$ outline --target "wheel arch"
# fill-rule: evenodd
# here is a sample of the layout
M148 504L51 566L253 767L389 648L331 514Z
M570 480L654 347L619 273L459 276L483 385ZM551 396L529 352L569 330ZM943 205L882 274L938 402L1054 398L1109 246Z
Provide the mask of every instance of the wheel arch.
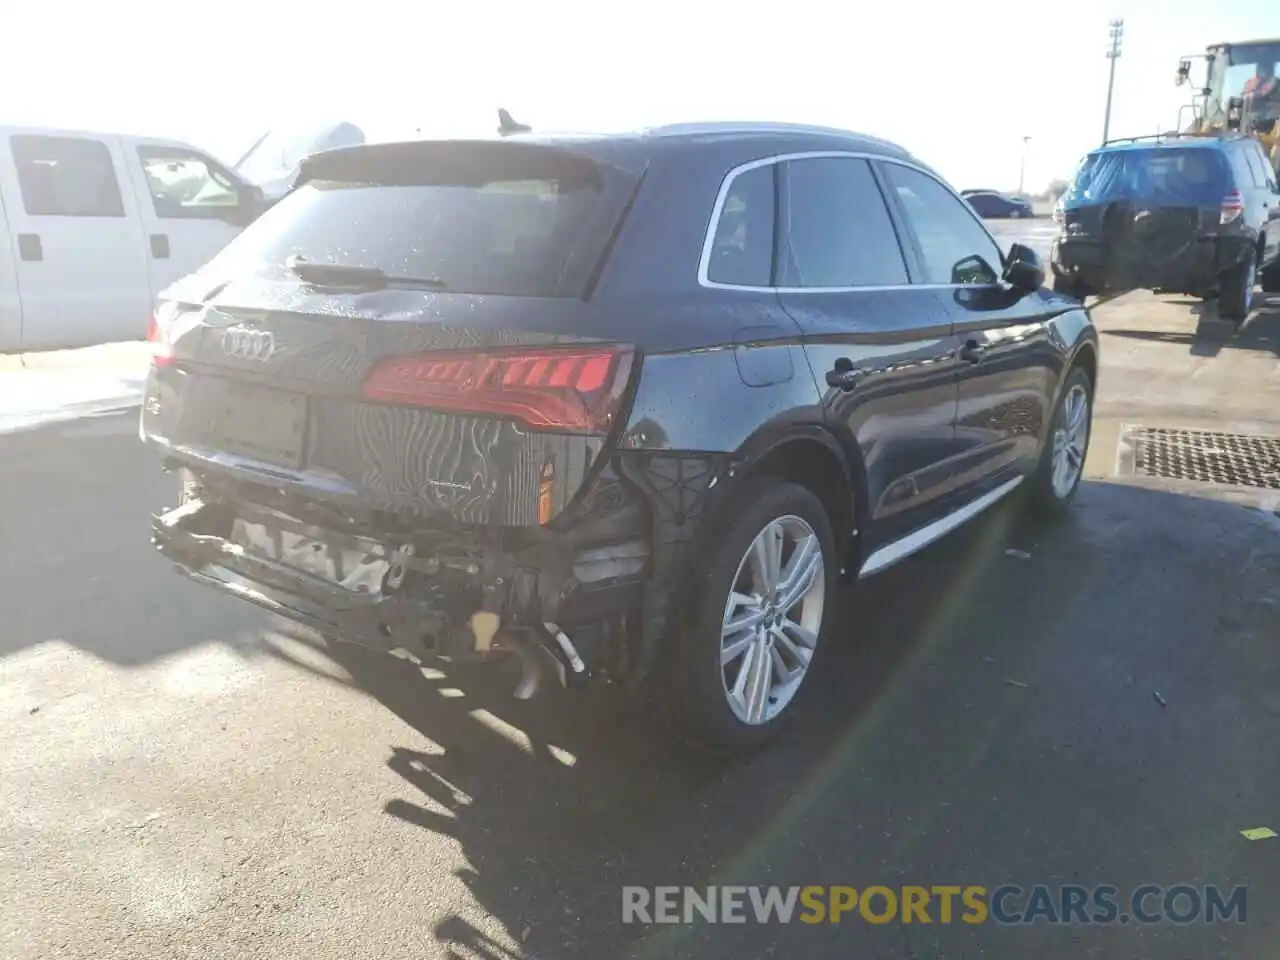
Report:
M1066 376L1073 369L1077 367L1083 368L1088 376L1096 394L1098 378L1098 352L1097 345L1092 339L1086 339L1077 346L1067 367Z
M856 568L859 521L868 514L866 472L859 451L847 449L826 427L818 424L797 424L784 431L765 438L753 438L745 444L734 470L735 479L740 481L765 475L802 485L816 495L827 511L845 572ZM726 492L726 498L731 499L737 484Z

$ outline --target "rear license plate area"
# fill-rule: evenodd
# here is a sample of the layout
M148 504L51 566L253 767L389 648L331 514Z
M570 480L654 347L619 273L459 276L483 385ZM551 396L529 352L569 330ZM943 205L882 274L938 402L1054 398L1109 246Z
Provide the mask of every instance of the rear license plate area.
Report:
M381 594L383 581L391 566L392 557L383 545L362 538L344 537L292 521L274 524L263 518L240 516L234 521L231 540L253 556L286 566L354 593L377 597Z
M302 468L307 422L307 399L304 395L243 383L224 381L219 386L210 439L217 448L225 452L291 468Z

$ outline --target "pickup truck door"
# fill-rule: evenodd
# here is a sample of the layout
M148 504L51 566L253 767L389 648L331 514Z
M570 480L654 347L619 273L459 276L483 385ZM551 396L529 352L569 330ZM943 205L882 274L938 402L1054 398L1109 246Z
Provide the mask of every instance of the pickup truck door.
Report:
M124 165L116 138L15 132L0 147L0 184L14 250L13 261L21 304L21 350L66 348L144 338L152 302L133 191L122 186L120 175Z
M202 267L252 220L248 195L240 178L207 154L182 144L139 138L123 138L129 171L141 212L151 291L156 297L170 284Z

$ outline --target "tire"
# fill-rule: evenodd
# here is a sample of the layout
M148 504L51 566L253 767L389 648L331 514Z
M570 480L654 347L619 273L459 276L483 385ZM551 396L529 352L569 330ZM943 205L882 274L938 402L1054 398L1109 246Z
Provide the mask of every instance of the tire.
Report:
M1265 293L1272 294L1280 293L1280 256L1274 262L1262 270L1260 277L1261 288Z
M1012 208L1009 212L1008 217L1011 219L1020 219L1022 216L1021 210L1017 208Z
M1088 287L1078 278L1055 274L1053 280L1053 292L1061 293L1083 302L1090 293Z
M1257 278L1257 265L1255 257L1250 256L1245 260L1224 272L1221 277L1218 304L1219 317L1240 326L1246 319L1252 307L1253 293Z
M1028 506L1031 512L1042 517L1053 518L1065 513L1074 499L1082 478L1092 432L1094 385L1083 367L1075 366L1069 373L1054 410L1040 460L1034 473L1029 477ZM1057 473L1059 452L1065 457L1073 449L1076 456L1069 459L1072 465L1060 478ZM1082 420L1074 418L1070 409L1083 396ZM1076 423L1073 443L1073 428L1066 423L1070 416Z
M838 584L839 565L830 521L820 500L805 487L767 476L750 480L704 537L706 547L697 553L682 602L673 608L671 622L660 648L660 662L650 682L649 702L664 730L685 746L724 756L748 752L773 739L788 724L800 701L813 684L812 674L823 661ZM805 633L783 627L767 634L769 648L747 630L724 638L725 619L733 612L739 619L762 611L743 605L730 607L732 589L745 595L755 587L751 554L756 541L779 526L785 533L781 565L784 573L800 547L795 537L812 537L812 548L820 550L821 568L784 623L800 621ZM762 653L767 659L771 696L732 698L735 683L751 679L750 667ZM773 646L785 664L798 668L804 664L794 654L808 650L807 663L792 686L780 686L772 665ZM741 653L722 665L722 644L746 643ZM751 717L749 707L754 706L758 715Z

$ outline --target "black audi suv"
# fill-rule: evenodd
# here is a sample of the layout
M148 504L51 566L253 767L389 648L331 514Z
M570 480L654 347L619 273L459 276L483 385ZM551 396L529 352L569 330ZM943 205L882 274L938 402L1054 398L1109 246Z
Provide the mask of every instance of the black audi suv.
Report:
M938 539L1016 490L1028 506L1053 513L1071 501L1083 472L1098 368L1098 336L1080 303L1045 289L1037 255L1016 243L1004 254L970 207L935 173L897 145L851 132L778 124L702 124L606 136L521 134L490 140L389 143L338 149L310 157L294 190L201 270L168 291L151 324L153 355L140 434L183 479L180 503L152 518L153 543L185 573L340 640L462 663L517 656L522 698L544 683L606 678L639 695L681 740L723 752L758 745L778 730L842 628L833 618L839 584L875 574Z

